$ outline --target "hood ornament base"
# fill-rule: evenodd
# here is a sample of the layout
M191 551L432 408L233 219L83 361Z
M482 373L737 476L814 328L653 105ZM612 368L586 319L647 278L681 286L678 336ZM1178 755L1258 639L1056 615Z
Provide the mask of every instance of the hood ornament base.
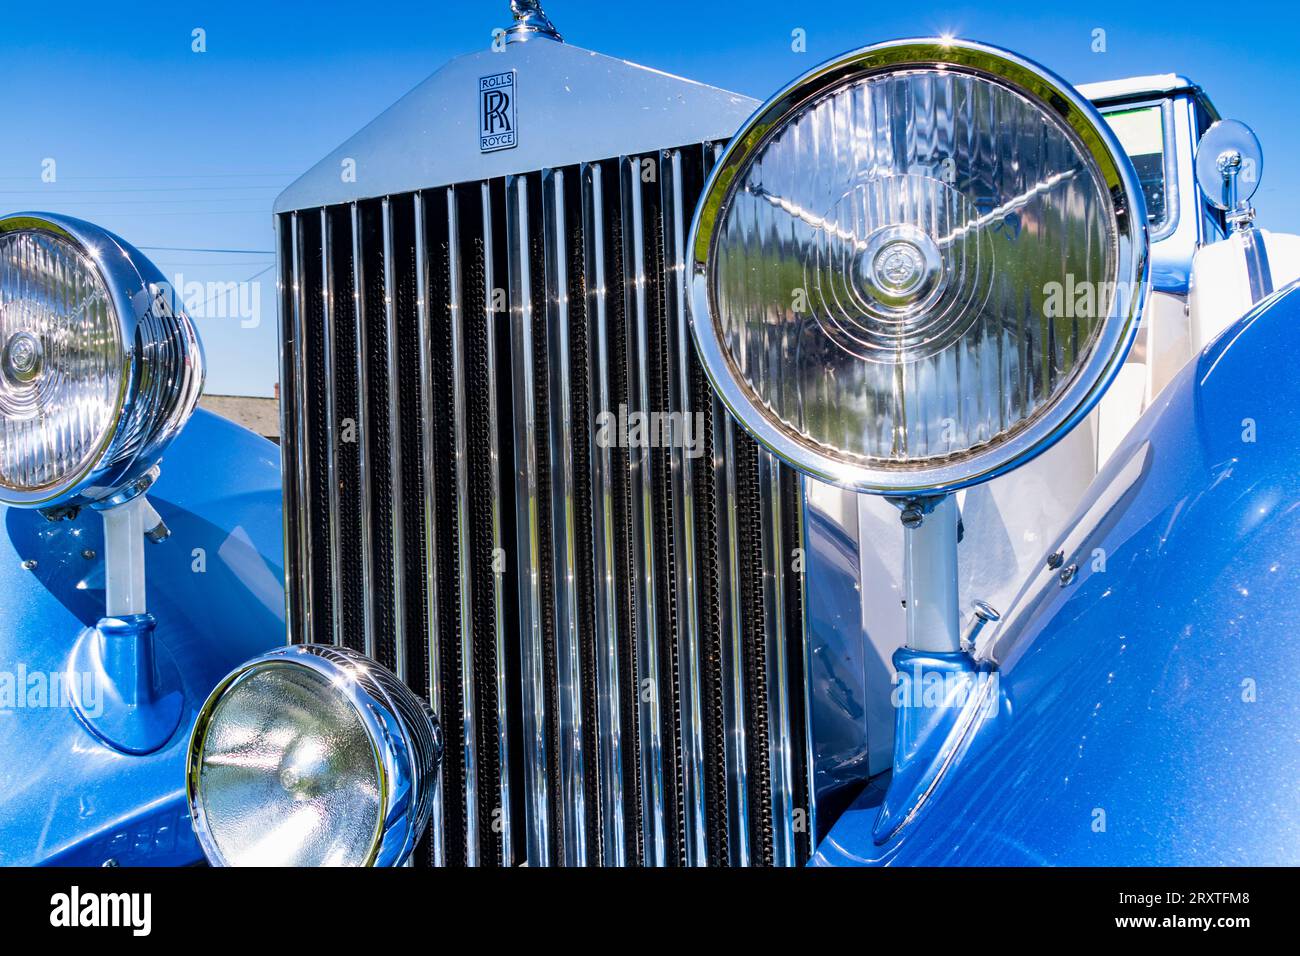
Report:
M562 37L541 8L540 0L511 0L511 9L515 22L506 32L506 43L521 42L536 38L544 38L563 43Z

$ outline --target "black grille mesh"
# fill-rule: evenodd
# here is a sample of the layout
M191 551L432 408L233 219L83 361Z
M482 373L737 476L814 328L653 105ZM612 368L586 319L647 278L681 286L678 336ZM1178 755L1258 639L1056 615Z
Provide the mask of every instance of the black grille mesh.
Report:
M688 225L711 150L697 146L525 176L527 237L517 254L508 248L505 210L516 194L505 179L423 191L324 210L330 226L327 245L319 209L284 215L281 225L282 278L293 284L288 234L296 218L309 307L297 340L292 318L284 324L286 354L305 347L306 381L285 375L283 400L304 411L304 433L286 432L293 453L305 441L306 475L286 474L288 576L290 587L292 639L329 642L336 629L348 647L367 648L435 706L446 737L435 832L425 836L417 863L535 865L571 862L577 838L589 864L611 863L611 846L626 863L774 864L803 862L809 852L803 677L802 580L790 557L799 545L801 492L797 477L780 468L778 521L764 507L775 463L738 427L728 463L720 407L689 342L679 341L669 270L675 231ZM704 422L703 452L695 459L652 447L647 474L637 477L636 456L623 442L598 447L593 429L598 413L637 408L636 382L645 380L652 413L671 410L683 360L693 408ZM536 514L535 568L524 564L515 507L527 490L509 303L531 310ZM543 698L539 740L525 738L522 702L524 622L530 574L537 582ZM548 288L566 298L570 448L555 443L557 331L548 327ZM577 654L582 781L568 788L557 770L575 739L561 717L565 653ZM616 677L618 695L612 706L622 758L614 782L624 823L617 834L606 794L608 716L598 699L602 654ZM642 787L654 738L660 739L663 849L649 845L651 795ZM689 757L693 732L701 741L703 859L692 848ZM640 480L646 483L654 573L649 589L636 579ZM694 563L696 655L685 659L683 560L689 550ZM557 631L557 605L568 587L575 598L577 649L567 653ZM611 636L596 599L603 563L597 508L608 536ZM525 794L533 762L545 768L545 808L530 820ZM785 712L770 690L775 654L783 655L790 681ZM650 173L680 155L681 202ZM533 279L527 289L509 288L507 259L523 256ZM554 544L571 523L576 560L565 568ZM546 830L547 857L529 859L529 829ZM640 663L648 647L659 663L659 685L649 686ZM644 726L644 694L657 694L660 727ZM698 677L698 702L683 699L681 679L690 667ZM645 273L645 310L636 309L635 252ZM686 509L676 469L690 469L695 498ZM652 603L659 626L654 634L638 633L644 610ZM554 492L564 489L566 453L572 494L560 514ZM336 513L325 481L332 454L338 488ZM608 455L607 502L595 467L603 449ZM603 254L603 284L595 284L590 257L597 246ZM638 192L640 235L628 217L630 189ZM590 171L598 168L604 196L592 206ZM603 303L604 363L599 355L596 301ZM567 278L560 288L547 273L561 261ZM333 382L322 377L327 349L333 349ZM326 427L326 398L332 398L336 435ZM611 407L598 407L599 368ZM328 301L334 302L332 336L324 336ZM577 805L581 837L565 827ZM638 324L643 322L649 348L638 353ZM689 541L681 533L687 511L694 520ZM425 289L416 282L423 255Z

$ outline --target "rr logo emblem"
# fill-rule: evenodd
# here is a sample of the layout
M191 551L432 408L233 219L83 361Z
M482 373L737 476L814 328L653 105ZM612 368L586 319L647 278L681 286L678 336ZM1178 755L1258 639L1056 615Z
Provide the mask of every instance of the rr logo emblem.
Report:
M484 153L517 147L515 98L516 88L514 70L507 72L481 77L479 81L479 129L480 151Z

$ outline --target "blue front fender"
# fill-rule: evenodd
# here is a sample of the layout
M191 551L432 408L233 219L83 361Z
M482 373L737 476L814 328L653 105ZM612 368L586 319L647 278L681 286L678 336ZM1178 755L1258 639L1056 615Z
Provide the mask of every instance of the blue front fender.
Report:
M1300 286L1292 285L1226 331L1162 393L1099 477L1057 549L1065 551L1063 569L1079 567L1072 582L1046 568L1026 589L995 639L1000 695L996 715L965 734L929 797L897 835L878 846L872 832L881 792L872 787L837 822L819 848L815 864L1004 865L1211 865L1300 863L1300 647L1295 631L1300 599L1300 374Z
M146 544L148 606L158 621L158 638L179 665L185 694L185 712L178 730L163 748L147 756L129 756L108 748L85 730L63 695L52 691L54 676L63 672L77 634L104 614L102 521L93 511L53 524L34 511L0 508L0 785L0 864L174 864L197 862L203 858L192 833L184 797L184 764L187 740L197 710L218 680L244 660L284 642L283 546L279 449L272 443L200 409L168 450L150 500L173 533L163 544Z

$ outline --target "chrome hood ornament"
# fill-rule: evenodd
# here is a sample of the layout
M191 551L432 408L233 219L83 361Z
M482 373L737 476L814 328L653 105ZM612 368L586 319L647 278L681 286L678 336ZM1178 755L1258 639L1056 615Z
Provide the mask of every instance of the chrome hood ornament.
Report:
M538 37L542 37L560 42L564 40L542 9L539 0L511 0L511 10L516 23L506 31L507 42L521 42Z

